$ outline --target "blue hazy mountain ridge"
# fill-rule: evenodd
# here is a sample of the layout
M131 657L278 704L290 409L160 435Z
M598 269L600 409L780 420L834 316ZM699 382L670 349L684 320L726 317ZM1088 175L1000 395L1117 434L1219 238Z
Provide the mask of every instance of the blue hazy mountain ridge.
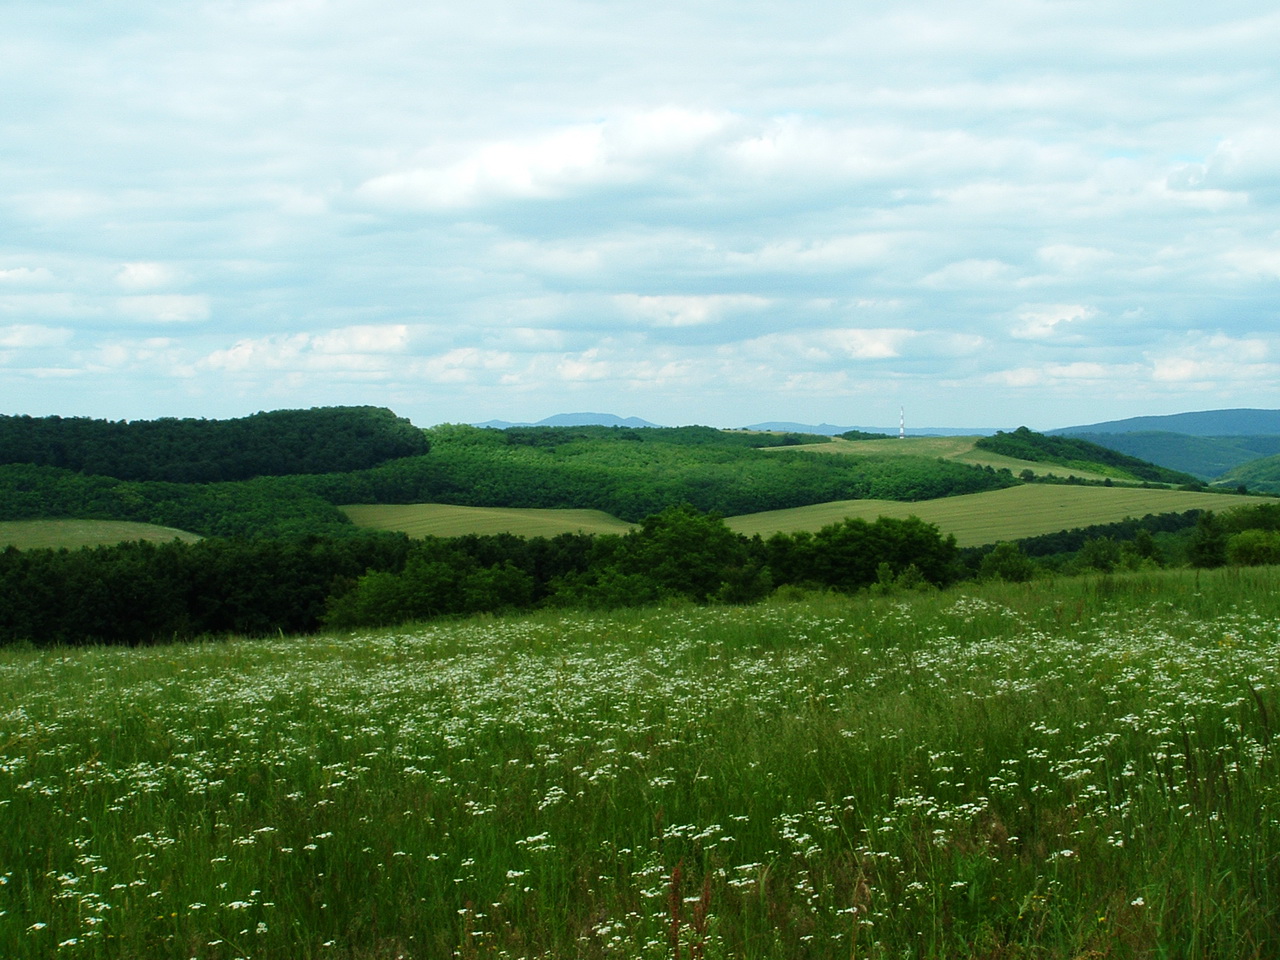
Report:
M1048 434L1067 434L1071 435L1113 433L1160 432L1206 437L1218 437L1265 436L1280 435L1280 410L1272 409L1238 408L1183 413L1159 416L1145 416L1078 426L1066 427L1043 431Z
M614 426L634 428L651 428L663 426L635 417L622 418L612 414L598 413L567 413L554 415L535 422L527 421L512 422L500 420L493 420L472 424L473 426L500 429L512 427L543 426Z
M830 436L834 436L850 431L857 431L867 433L879 433L895 436L899 435L899 426L837 426L825 423L817 425L812 425L790 422L765 422L746 426L741 429L769 432L791 432ZM906 426L905 433L909 436L990 436L1001 430L1011 430L1015 427L916 427Z
M605 413L566 413L551 416L538 421L508 421L496 419L472 424L477 427L497 429L534 426L613 426L639 428L656 428L668 425L655 424L637 417L622 417ZM767 432L802 433L824 436L834 436L853 430L870 433L880 433L897 436L900 427L839 426L826 423L816 425L779 421L747 425L738 429ZM959 427L907 427L906 433L911 436L954 436L993 435L997 430L1014 428L977 427L969 428Z

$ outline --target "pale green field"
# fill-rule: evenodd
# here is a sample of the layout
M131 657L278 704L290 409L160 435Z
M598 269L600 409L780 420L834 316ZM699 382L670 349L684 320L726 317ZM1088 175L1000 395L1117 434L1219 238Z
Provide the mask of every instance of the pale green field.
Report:
M1204 509L1219 512L1241 505L1259 503L1255 497L1159 489L1028 484L1007 489L913 503L871 500L841 501L729 518L726 525L740 534L768 536L777 532L814 531L849 517L873 520L881 516L903 518L913 515L938 526L943 533L955 534L959 546L972 546L1041 535L1074 528L1116 522L1130 517Z
M851 441L835 438L829 443L775 448L785 450L799 450L828 454L874 456L895 455L924 457L949 460L997 469L1007 468L1016 475L1027 469L1038 476L1053 474L1062 477L1074 475L1082 479L1101 480L1106 478L1106 474L1063 467L1058 465L1028 461L980 450L974 447L977 436L953 437L913 437L863 441ZM1117 471L1112 477L1122 475Z
M156 542L167 542L174 539L190 542L201 540L199 536L179 529L134 522L63 519L44 519L24 521L0 521L0 548L12 546L22 549L92 547L141 540Z
M417 504L413 505L351 505L340 507L358 526L403 532L413 537L448 537L472 534L489 535L508 533L529 537L552 537L563 533L624 534L633 526L602 511L582 509L533 509L470 507L439 504Z
M746 535L815 531L850 517L873 520L881 516L901 518L914 515L956 536L959 546L974 546L1156 514L1202 509L1220 511L1260 501L1252 497L1159 489L1034 485L920 502L849 500L727 518L729 528ZM341 508L360 526L399 531L415 537L508 534L551 537L565 532L626 533L632 526L600 511L480 508L435 504L409 505L360 505Z

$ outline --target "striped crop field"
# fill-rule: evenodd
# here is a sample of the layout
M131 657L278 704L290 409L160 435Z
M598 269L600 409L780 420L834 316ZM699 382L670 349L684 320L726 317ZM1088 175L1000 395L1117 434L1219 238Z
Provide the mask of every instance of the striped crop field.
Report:
M1000 490L919 502L867 500L840 501L728 518L727 525L740 534L768 536L777 532L814 531L849 517L871 520L881 516L903 518L913 515L938 526L943 533L955 534L959 546L973 546L1018 539L1143 516L1200 509L1218 511L1260 502L1256 497L1177 490L1117 487L1028 484Z
M0 521L0 549L11 546L21 549L52 548L57 549L102 546L131 541L167 542L176 539L186 542L195 542L202 538L194 534L174 528L135 522L67 519L43 519L18 521Z
M799 450L835 455L874 456L896 455L951 460L962 463L999 469L1008 469L1016 475L1028 470L1039 477L1054 474L1060 477L1072 475L1086 480L1104 480L1108 474L1063 467L1059 465L1023 460L975 448L976 435L952 437L921 437L889 438L881 440L849 441L834 437L831 442L766 449ZM1117 471L1112 477L1122 475Z
M1280 567L1206 571L1163 571L867 598L823 597L797 602L489 618L339 635L144 647L0 649L0 958L108 960L902 960L1227 960L1280 957Z
M429 503L406 505L349 505L341 508L357 526L402 532L412 537L451 537L471 534L488 535L507 533L528 537L552 537L563 533L624 534L633 526L602 511L583 509L536 509L471 507Z

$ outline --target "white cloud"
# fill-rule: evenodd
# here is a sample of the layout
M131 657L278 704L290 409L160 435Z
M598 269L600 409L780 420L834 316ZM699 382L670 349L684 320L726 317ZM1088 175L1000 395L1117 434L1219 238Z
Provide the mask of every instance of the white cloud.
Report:
M1063 328L1071 324L1092 318L1097 311L1092 307L1077 304L1075 305L1055 305L1024 308L1018 315L1018 322L1009 330L1012 336L1019 339L1046 340L1058 336Z
M567 126L526 140L502 140L476 145L466 156L448 163L430 163L373 177L358 186L356 195L379 206L417 210L456 209L503 199L551 199L581 188L610 183L626 183L642 178L653 164L695 152L727 126L727 118L680 108L669 107L623 116L612 121Z
M198 362L199 368L239 375L268 375L280 371L345 373L351 375L385 374L400 364L399 355L405 352L411 342L410 329L404 325L364 326L336 329L317 334L301 333L242 339L227 348L211 352Z
M120 313L130 319L152 323L189 323L207 320L211 314L210 298L205 295L163 294L148 294L118 298L117 305Z
M475 348L459 348L421 361L415 365L415 374L437 384L459 384L482 380L499 379L514 368L514 357L505 351L484 350Z
M135 262L122 265L116 273L116 282L122 288L133 291L152 290L164 287L174 282L177 278L175 271L167 265L154 262Z
M624 314L647 322L656 327L691 327L717 323L734 314L759 312L771 306L768 299L750 295L724 295L690 296L668 295L650 296L622 294L614 297L614 301Z
M1192 384L1208 382L1223 385L1239 381L1276 380L1280 374L1280 339L1257 337L1235 338L1217 334L1194 339L1174 349L1152 357L1152 379L1159 382Z
M0 328L0 347L13 348L29 348L62 346L70 341L73 335L71 329L48 327L37 325L13 325Z
M1083 361L1068 363L1048 363L1004 369L986 375L982 378L987 382L1024 390L1035 388L1046 389L1065 387L1075 387L1096 390L1100 383L1129 384L1140 379L1146 379L1149 372L1145 367L1135 364L1111 364Z
M915 341L921 335L915 330L890 328L878 329L844 328L846 329L812 330L771 334L748 341L741 346L747 355L786 361L825 364L854 360L886 360L900 357L906 345Z
M1009 264L999 260L983 259L969 259L953 263L924 277L921 284L927 287L946 289L984 286L1006 282L1014 273L1014 268Z
M52 273L46 268L15 267L17 268L0 268L0 284L27 285L38 285L45 284L53 279Z
M312 336L309 345L316 352L328 354L382 354L403 352L410 344L410 333L408 325L402 325L353 327L330 331Z
M1280 246L1239 249L1230 249L1221 254L1222 260L1235 271L1245 275L1266 278L1280 278Z

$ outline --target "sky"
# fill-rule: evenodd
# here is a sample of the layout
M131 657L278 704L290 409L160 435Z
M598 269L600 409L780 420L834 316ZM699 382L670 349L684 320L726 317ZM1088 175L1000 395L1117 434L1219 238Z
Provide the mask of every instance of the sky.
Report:
M1014 0L785 3L760 0L474 0L462 4L415 0L6 0L0 32L0 413L129 419L244 416L261 410L354 404L384 405L422 426L593 411L663 423L735 427L765 421L896 427L902 410L910 426L1055 428L1142 415L1280 404L1280 16L1273 2Z

